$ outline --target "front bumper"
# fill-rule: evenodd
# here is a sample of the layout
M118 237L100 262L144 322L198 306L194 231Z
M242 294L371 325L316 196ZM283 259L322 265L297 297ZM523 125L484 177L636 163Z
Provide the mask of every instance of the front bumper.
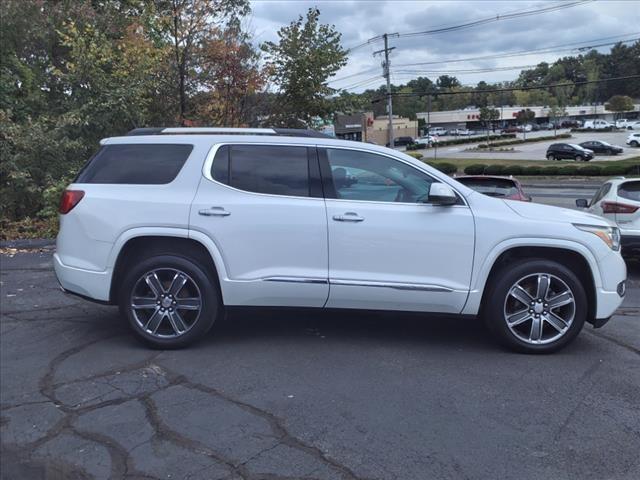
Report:
M55 273L62 289L68 292L73 293L92 300L107 302L109 301L109 295L111 279L111 271L95 271L82 269L68 266L64 264L57 253L54 253L53 260Z

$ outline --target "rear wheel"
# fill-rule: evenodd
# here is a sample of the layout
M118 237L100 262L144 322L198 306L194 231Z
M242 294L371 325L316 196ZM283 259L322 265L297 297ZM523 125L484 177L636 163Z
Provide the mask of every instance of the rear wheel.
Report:
M483 316L487 325L500 342L512 349L527 353L550 353L563 347L573 341L583 327L587 314L587 297L583 286L573 272L563 265L556 262L545 260L527 259L499 270L494 276L484 301Z
M222 309L219 293L211 275L190 259L171 255L160 255L144 259L126 273L119 295L119 305L121 313L127 318L131 327L138 338L154 348L172 349L184 347L203 337L211 327Z
M638 147L639 143L636 141L632 141L631 144L631 146L636 147Z
M583 161L584 159L585 158L580 155L576 155L575 160L579 162Z

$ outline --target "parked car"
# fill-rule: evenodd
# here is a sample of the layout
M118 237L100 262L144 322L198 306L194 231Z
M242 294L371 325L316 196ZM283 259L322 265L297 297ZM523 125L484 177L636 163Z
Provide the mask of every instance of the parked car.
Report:
M588 129L610 129L615 127L613 124L604 120L598 119L594 119L596 120L588 120L584 122L583 128Z
M559 143L555 144L551 144L548 148L545 156L549 160L553 160L572 159L576 161L588 161L593 159L594 155L593 151L586 149L579 145L575 144Z
M623 148L621 147L612 145L605 141L596 140L592 141L588 141L578 144L585 149L593 151L596 154L602 154L615 155L623 153Z
M508 126L503 129L503 133L515 133L519 131L518 127L511 125L513 126Z
M61 197L60 225L54 262L56 276L65 291L118 307L136 335L156 348L179 348L201 339L229 306L303 307L416 311L439 314L480 316L500 341L514 349L535 353L550 352L571 343L586 322L602 327L623 301L627 271L619 250L619 230L604 219L567 209L488 197L402 152L373 145L334 139L309 131L270 129L167 128L134 130L130 136L103 139L100 148ZM359 178L356 184L342 181L349 175Z
M455 136L468 136L472 134L472 131L467 129L458 128L449 131L449 134Z
M438 137L436 136L428 135L426 136L420 137L414 141L416 142L414 143L420 144L431 145L434 143L438 142Z
M636 120L621 119L617 119L615 123L616 128L623 129L631 128L630 127L635 121Z
M394 145L397 146L404 146L409 145L415 143L413 138L409 136L399 136L401 137L394 138ZM389 147L391 143L387 143L386 146Z
M640 180L621 177L611 179L605 182L590 201L583 199L576 200L576 205L581 208L586 208L590 213L602 216L614 222L620 228L622 251L640 251Z
M524 125L521 125L517 127L516 131L519 132L531 132L533 129L532 125L528 124Z
M640 133L630 133L625 143L633 147L637 147L640 146Z
M511 177L495 176L473 175L456 177L457 181L476 191L489 196L529 202L532 200L531 197L525 194L519 181Z
M582 126L582 122L578 120L566 120L561 122L560 126L562 127L560 128L579 128Z
M631 123L627 126L627 129L634 130L640 130L640 121L636 121Z
M441 127L432 127L428 129L428 134L435 136L444 136L448 134L448 132L445 128Z

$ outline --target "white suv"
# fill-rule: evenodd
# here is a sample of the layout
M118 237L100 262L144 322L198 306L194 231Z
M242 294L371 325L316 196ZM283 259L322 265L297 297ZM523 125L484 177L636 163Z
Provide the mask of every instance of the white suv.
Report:
M621 234L621 244L624 251L640 251L640 179L627 179L623 177L608 179L593 196L590 202L585 199L576 199L576 205L581 208L587 208L588 212L608 218L619 227Z
M524 352L549 352L573 341L586 321L601 327L621 304L625 290L626 266L619 252L619 230L603 218L576 211L485 196L401 152L369 144L320 137L313 132L270 129L138 129L128 136L106 139L62 197L55 270L63 289L90 299L118 305L138 337L158 348L182 347L203 336L227 306L274 306L417 311L445 315L481 316L502 343Z
M625 143L633 147L637 147L640 146L640 133L630 133Z

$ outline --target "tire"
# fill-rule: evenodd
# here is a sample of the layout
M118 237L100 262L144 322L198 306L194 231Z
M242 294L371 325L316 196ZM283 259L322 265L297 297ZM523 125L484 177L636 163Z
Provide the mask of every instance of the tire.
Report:
M118 296L118 302L121 314L125 317L137 338L152 348L165 349L183 348L202 338L210 329L215 321L221 314L223 308L217 284L210 273L202 269L199 265L189 258L166 254L145 258L132 267L124 276ZM133 308L135 303L139 308Z
M584 161L584 158L580 155L576 155L575 160L575 161L579 162Z
M638 147L639 145L640 144L636 141L632 141L631 144L632 147Z
M487 326L499 342L513 350L524 353L549 353L559 350L573 341L582 329L587 316L588 301L583 285L573 272L562 264L552 261L540 259L525 259L506 266L494 273L483 300L482 316ZM550 279L545 299L557 302L570 300L573 302L554 307L550 306L551 302L538 302L536 289L540 278ZM516 290L516 285L522 286L527 296ZM537 324L542 325L542 330L533 328ZM533 307L530 302L526 308L523 300L534 303ZM512 291L519 295L521 300L512 295ZM559 297L565 290L571 293ZM508 317L512 319L511 327L507 322ZM550 315L551 309L555 315Z
M556 157L552 154L548 154L547 156L547 160L552 161L556 160Z

